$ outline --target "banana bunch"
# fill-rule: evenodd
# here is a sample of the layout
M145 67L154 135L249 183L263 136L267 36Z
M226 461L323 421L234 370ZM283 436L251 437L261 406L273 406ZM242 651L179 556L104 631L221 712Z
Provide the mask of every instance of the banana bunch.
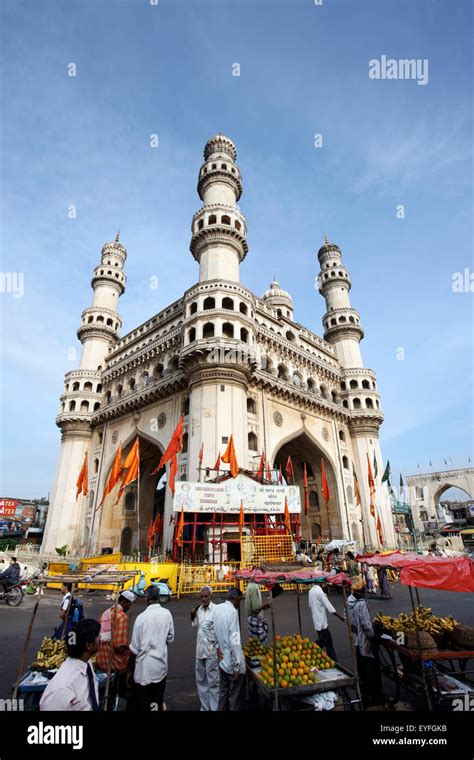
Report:
M432 614L432 609L420 606L416 608L415 613L402 613L396 618L385 615L380 611L374 618L374 622L393 632L415 632L415 621L417 629L433 634L442 634L448 631L453 631L458 622L452 616L440 617Z
M32 665L32 669L42 669L51 670L57 668L63 663L67 656L65 642L62 640L44 637L42 641L41 646Z

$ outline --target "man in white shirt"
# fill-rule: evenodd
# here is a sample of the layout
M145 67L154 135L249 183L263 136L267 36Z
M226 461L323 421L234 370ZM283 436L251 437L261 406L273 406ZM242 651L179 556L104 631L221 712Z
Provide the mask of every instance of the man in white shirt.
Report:
M218 711L236 711L243 710L245 695L246 675L246 666L241 644L238 610L242 596L240 589L236 588L230 588L224 603L216 606L214 610L214 630L220 653L219 671L220 675L220 685Z
M213 623L215 604L211 601L212 589L208 586L202 586L200 593L201 604L191 612L191 622L193 627L197 627L196 656L196 664L195 668L197 688L201 704L201 711L217 711L219 698L219 670L217 654L217 643L212 635L208 632L213 627L207 624Z
M163 700L168 669L168 645L174 641L174 629L173 620L170 612L159 604L160 589L152 584L146 590L147 609L137 617L134 625L130 647L131 656L130 661L130 666L133 671L134 693L135 698L127 708L134 711L163 710Z
M55 675L47 685L40 701L40 711L99 711L99 700L98 687L93 668L89 660L99 649L100 624L92 619L84 619L75 625L66 639L66 644L68 656Z
M314 625L317 635L317 643L320 647L325 649L330 658L337 661L337 658L328 624L327 612L333 614L343 622L345 621L345 617L340 615L335 609L322 589L316 582L311 586L308 596L308 602Z

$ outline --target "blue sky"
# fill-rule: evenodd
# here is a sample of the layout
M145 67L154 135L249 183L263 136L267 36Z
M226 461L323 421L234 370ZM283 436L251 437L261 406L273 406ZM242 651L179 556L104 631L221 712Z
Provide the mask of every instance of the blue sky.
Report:
M166 306L199 278L189 247L191 215L201 206L195 186L205 140L220 130L235 140L245 188L239 205L248 222L250 253L240 269L242 282L261 295L275 273L295 301L295 319L321 335L324 301L312 285L318 270L316 254L325 233L340 246L353 283L350 299L360 313L366 336L362 344L364 363L377 372L385 418L381 433L382 449L394 472L407 474L449 464L466 467L472 448L472 294L452 292L452 273L472 268L472 231L471 2L328 0L316 7L313 0L196 1L102 0L2 0L0 11L2 46L1 228L2 272L24 272L24 298L1 292L2 496L33 497L49 493L54 477L61 434L54 424L65 372L77 367L81 347L75 335L82 309L91 304L90 278L102 246L119 229L127 251L127 289L119 304L125 333ZM429 59L429 82L424 87L411 80L369 80L368 61L381 56ZM149 135L158 133L159 148L150 148ZM68 205L77 205L77 219L68 219ZM68 63L76 63L77 77L67 76ZM405 205L405 219L395 218L398 204ZM314 148L314 134L323 135L323 147ZM231 76L233 63L240 63L240 77ZM159 277L159 290L149 288L152 276ZM405 349L405 361L396 360L399 347ZM75 362L68 357L72 347L78 349Z

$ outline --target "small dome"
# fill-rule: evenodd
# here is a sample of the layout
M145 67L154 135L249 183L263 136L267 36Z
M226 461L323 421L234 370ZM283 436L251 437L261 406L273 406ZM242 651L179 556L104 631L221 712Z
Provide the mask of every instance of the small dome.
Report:
M325 235L323 244L318 252L318 258L323 255L332 252L336 252L341 253L340 248L336 244L332 243L328 240Z
M118 232L114 240L115 241L106 242L102 249L102 254L108 252L117 253L121 255L125 258L127 257L127 252L125 247L120 241L120 232Z
M210 138L207 142L204 149L204 159L207 160L213 153L224 153L230 156L233 161L235 161L237 154L236 146L230 138L221 133L218 133Z
M263 295L263 300L274 304L284 302L289 303L292 308L292 298L290 294L286 291L282 289L278 281L277 282L275 278L271 283L269 288Z

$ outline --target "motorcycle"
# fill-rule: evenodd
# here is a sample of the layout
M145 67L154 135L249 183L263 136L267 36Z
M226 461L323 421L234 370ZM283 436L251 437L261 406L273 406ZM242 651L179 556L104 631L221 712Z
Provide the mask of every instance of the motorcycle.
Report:
M22 581L18 581L18 582L9 586L6 591L2 588L0 591L0 601L4 601L10 606L16 607L22 602L24 594L21 585Z
M150 585L156 585L159 589L159 599L160 603L166 603L171 599L172 593L168 585L168 578L162 578L156 577L150 579ZM145 597L145 592L146 584L145 575L142 571L140 574L140 580L130 590L137 596Z

